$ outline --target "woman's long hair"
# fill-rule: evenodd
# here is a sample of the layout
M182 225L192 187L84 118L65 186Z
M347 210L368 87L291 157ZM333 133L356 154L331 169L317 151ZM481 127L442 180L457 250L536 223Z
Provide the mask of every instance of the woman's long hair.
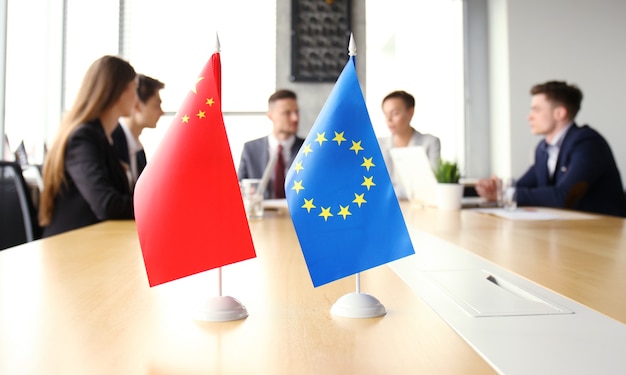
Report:
M43 173L44 188L41 195L39 211L39 221L42 226L49 225L54 207L54 201L65 180L65 168L64 164L65 154L68 138L79 125L100 118L103 112L113 106L119 99L131 81L135 79L136 73L133 67L127 62L118 57L106 55L100 58L94 62L86 72L74 103L65 115L61 123L55 139L49 149L44 162Z

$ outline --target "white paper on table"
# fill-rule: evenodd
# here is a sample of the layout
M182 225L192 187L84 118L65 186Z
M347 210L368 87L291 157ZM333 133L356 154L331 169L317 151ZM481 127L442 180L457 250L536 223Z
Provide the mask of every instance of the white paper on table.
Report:
M518 208L514 210L507 210L503 208L478 208L472 210L477 212L489 214L511 220L526 221L566 220L577 219L594 219L598 217L596 216L588 214L570 211L561 211L538 208Z
M267 209L275 209L279 210L284 209L288 209L287 199L267 199L263 201L263 207Z

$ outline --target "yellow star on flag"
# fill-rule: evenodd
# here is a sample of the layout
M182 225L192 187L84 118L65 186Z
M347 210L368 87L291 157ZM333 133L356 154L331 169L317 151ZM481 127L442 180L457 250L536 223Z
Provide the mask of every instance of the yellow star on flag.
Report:
M338 215L343 216L344 220L345 220L347 216L352 215L349 211L349 206L345 206L345 207L340 205L340 210L338 214Z
M313 203L313 198L309 200L305 198L304 200L305 204L300 207L303 208L307 209L308 213L310 213L311 209L316 208L316 207Z
M188 115L184 115L181 119L183 123L188 123L189 121L189 117Z
M335 131L335 136L332 140L337 142L338 144L339 147L343 141L347 141L344 137L344 132L339 133Z
M205 111L199 111L197 115L196 116L200 119L207 117L205 115Z
M295 190L297 195L301 189L302 190L305 188L302 185L302 180L298 181L294 181L294 185L292 186L291 190Z
M369 168L375 166L375 165L372 161L373 157L371 157L368 159L364 157L363 158L364 162L360 165L366 168L368 172L371 169Z
M318 215L324 217L324 220L327 221L328 217L332 217L333 216L331 212L330 214L331 207L326 208L322 207L321 208L322 212Z
M211 106L215 103L213 99L214 98L207 98L206 100L206 104L210 106Z
M369 192L371 186L376 186L376 185L373 181L373 176L368 178L364 176L364 182L360 185L365 186L366 186Z
M317 133L317 137L316 137L315 141L319 143L320 146L322 146L322 143L328 140L325 137L325 132L321 132L323 133Z
M358 152L364 150L361 145L361 141L355 142L356 141L352 141L352 145L350 149L356 152L354 153L358 155Z
M364 198L364 193L360 194L354 193L355 197L355 198L352 202L357 204L359 208L360 208L363 203L367 203L367 202Z
M308 153L313 152L312 147L311 149L311 144L307 144L304 149L303 152L305 156L308 156Z
M294 168L297 175L299 172L299 171L304 169L304 167L302 165L302 161L298 161L295 166Z
M195 94L197 94L197 85L200 81L204 79L204 77L198 77L196 80L196 81L192 89L192 92Z

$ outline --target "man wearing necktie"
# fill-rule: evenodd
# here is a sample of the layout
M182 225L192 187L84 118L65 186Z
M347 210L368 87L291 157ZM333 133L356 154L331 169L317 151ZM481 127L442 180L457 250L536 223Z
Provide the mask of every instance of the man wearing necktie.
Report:
M609 144L598 132L587 125L580 126L573 122L581 106L583 94L577 86L558 81L551 81L531 87L532 98L529 119L532 133L545 136L535 150L535 162L516 184L517 205L522 206L540 206L571 209L622 217L626 217L626 200L620 174ZM478 194L490 200L496 200L497 185L496 178L479 180L476 186Z
M112 134L113 144L119 159L123 162L126 168L130 185L133 188L139 176L145 167L147 162L145 152L139 138L144 128L155 128L159 119L164 113L161 107L161 103L160 90L164 88L164 84L156 79L140 74L137 77L138 82L137 89L138 100L133 108L131 115L120 119L117 127Z
M244 144L238 169L238 179L261 179L271 160L275 160L264 195L265 199L280 199L285 198L284 185L285 174L303 143L304 139L297 136L299 121L299 112L296 95L292 90L277 90L268 100L268 110L267 115L273 125L270 135L249 141Z

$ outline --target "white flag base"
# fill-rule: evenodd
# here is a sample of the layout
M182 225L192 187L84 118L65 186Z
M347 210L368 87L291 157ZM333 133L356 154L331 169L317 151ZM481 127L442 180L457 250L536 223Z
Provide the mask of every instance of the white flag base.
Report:
M369 318L381 316L386 314L386 309L376 298L368 294L362 293L349 293L339 298L331 308L331 313L338 316L350 318Z
M235 298L228 296L216 296L210 298L203 304L198 307L194 312L194 319L204 321L230 321L243 319L247 317L248 315L247 309Z

